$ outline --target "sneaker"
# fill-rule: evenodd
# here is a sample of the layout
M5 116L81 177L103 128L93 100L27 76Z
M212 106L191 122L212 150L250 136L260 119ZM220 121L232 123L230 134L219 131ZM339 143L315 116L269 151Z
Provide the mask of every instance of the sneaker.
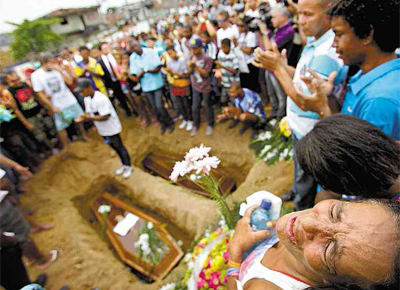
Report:
M117 175L119 175L123 174L124 170L125 170L125 166L124 165L122 166L115 171L116 176Z
M192 137L193 137L197 135L198 128L194 127L191 132L190 135Z
M127 179L128 178L131 176L133 169L131 166L125 166L125 169L123 174L123 178Z
M179 127L177 128L182 129L186 128L188 122L185 120L183 120L183 121L179 126Z
M189 132L193 130L193 122L192 121L188 121L186 127L186 131L190 131Z
M205 134L207 135L211 135L213 131L213 127L211 126L207 126L207 128Z

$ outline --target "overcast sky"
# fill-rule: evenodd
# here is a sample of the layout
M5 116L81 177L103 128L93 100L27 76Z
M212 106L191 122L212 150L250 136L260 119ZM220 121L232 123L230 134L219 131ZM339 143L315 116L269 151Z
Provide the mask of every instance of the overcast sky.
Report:
M102 2L102 11L106 10L107 7L124 5L126 2L131 3L138 1L139 0L0 0L0 33L12 31L13 26L7 24L4 22L9 21L17 23L21 23L25 19L32 20L58 9L65 8L71 8L91 6L98 4L98 2Z

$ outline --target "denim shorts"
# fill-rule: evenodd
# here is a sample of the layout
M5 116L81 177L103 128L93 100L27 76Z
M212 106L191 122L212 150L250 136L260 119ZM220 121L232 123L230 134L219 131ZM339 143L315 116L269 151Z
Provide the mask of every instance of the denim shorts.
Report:
M80 117L84 113L81 107L78 103L74 103L76 104L70 106L63 110L58 113L54 114L54 120L57 131L62 131L69 127L73 122L75 118Z

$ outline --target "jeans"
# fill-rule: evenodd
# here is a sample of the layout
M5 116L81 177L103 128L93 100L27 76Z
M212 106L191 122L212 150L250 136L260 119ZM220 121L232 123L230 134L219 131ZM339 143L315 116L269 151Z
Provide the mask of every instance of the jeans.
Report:
M173 122L170 116L164 106L164 103L162 98L163 94L162 88L157 90L149 92L143 92L144 96L145 95L149 102L152 108L155 110L157 119L161 124L161 125L165 127L171 125Z
M292 190L295 195L294 201L297 211L308 209L314 206L315 202L316 192L317 188L317 184L314 179L313 176L305 173L298 163L296 157L296 153L294 149L294 154L293 159L294 157L295 168L294 183L292 187ZM298 141L296 137L292 134L293 149L295 147L297 141Z
M117 153L121 160L122 164L127 166L131 166L131 161L127 150L124 146L121 139L119 134L116 134L118 135L104 137L103 135L103 138L109 146L113 148Z
M19 244L16 245L8 246L1 248L0 253L1 258L0 260L1 264L0 267L1 278L0 285L9 290L19 290L25 286L31 283L28 276L26 269L22 261L22 250Z
M267 87L268 94L271 102L272 108L271 117L283 118L286 114L286 110L287 96L283 89L278 81L272 73L266 70L265 75L265 76Z
M188 97L175 96L171 96L176 110L178 115L182 115L184 120L187 121L191 121L193 120L191 106L190 98Z
M200 126L200 110L202 98L204 101L207 119L207 122L209 126L214 126L214 114L212 102L210 93L204 93L198 92L195 90L193 90L193 103L192 107L193 111L194 126L197 128L201 127Z

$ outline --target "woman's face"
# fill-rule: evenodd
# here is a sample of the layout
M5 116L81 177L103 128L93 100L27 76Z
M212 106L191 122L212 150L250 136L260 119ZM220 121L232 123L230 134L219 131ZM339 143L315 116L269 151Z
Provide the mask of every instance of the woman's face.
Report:
M394 218L383 206L369 203L352 203L333 200L328 200L319 203L312 209L286 215L279 219L276 228L280 240L291 254L310 271L321 278L331 282L338 282L357 279L361 283L382 282L391 271L398 245L398 234Z

